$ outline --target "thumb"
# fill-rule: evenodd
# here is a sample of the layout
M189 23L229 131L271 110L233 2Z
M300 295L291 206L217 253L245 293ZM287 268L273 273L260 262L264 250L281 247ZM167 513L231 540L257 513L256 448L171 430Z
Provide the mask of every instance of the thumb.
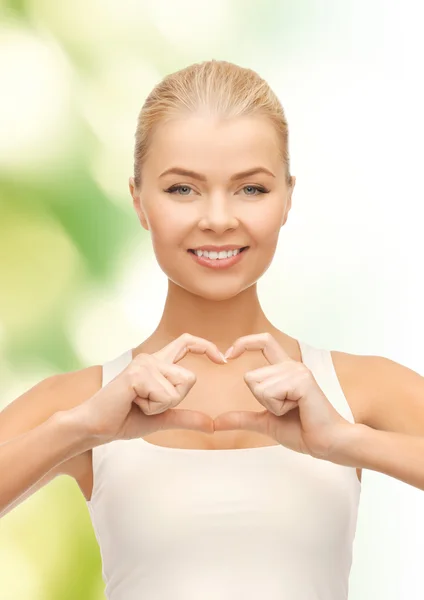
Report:
M188 409L169 409L158 415L148 416L149 419L156 417L158 420L158 429L164 430L173 429L184 429L201 431L207 433L214 433L214 424L213 419L204 413Z
M268 420L267 416L268 410L258 412L252 411L231 411L220 414L213 421L215 431L230 430L237 430L235 429L255 431L267 435L268 427Z

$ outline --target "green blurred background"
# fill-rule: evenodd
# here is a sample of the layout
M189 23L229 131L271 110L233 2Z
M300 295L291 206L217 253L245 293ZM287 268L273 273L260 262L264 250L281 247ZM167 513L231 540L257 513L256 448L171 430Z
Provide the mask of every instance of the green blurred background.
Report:
M260 283L261 299L270 319L287 332L313 344L351 352L386 355L420 371L423 357L418 351L422 325L417 320L422 302L416 282L420 265L417 239L421 239L422 204L417 202L419 164L416 150L421 141L417 122L422 104L421 82L417 80L419 21L412 2L281 0L175 0L73 0L0 0L0 409L44 377L101 363L138 344L157 326L166 292L166 280L154 261L148 233L137 223L128 188L137 115L148 92L165 75L191 63L212 58L229 60L258 71L279 94L289 120L292 172L297 178L293 207L273 264ZM61 476L0 520L0 600L99 600L104 597L100 554L84 500L74 480ZM414 598L423 536L410 537L418 517L416 492L377 474L365 474L349 597L354 600ZM413 514L414 525L402 515Z

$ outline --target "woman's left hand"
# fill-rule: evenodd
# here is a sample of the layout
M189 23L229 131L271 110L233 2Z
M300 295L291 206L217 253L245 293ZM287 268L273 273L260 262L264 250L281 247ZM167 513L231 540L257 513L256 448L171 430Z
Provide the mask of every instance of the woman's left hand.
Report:
M245 373L244 380L258 401L265 407L264 411L257 412L249 411L232 411L223 413L214 419L215 431L238 429L256 431L271 437L289 449L315 457L330 460L333 451L344 435L347 435L354 425L342 417L335 409L318 385L312 373L303 363L291 359L270 333L264 333L240 337L235 342L229 359L236 359L246 350L261 350L270 365Z

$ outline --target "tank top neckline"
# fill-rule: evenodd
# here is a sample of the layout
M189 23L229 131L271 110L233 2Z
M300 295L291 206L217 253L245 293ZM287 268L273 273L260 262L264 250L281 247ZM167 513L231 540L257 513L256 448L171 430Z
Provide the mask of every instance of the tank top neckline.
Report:
M91 499L86 501L88 505L92 507L92 499L97 495L98 479L96 471L98 461L104 450L109 445L130 443L144 447L146 452L167 454L171 456L190 457L194 459L209 456L209 460L214 460L218 461L228 459L233 460L246 458L246 459L268 455L278 457L283 452L287 451L285 446L277 442L271 445L254 447L240 448L209 449L193 448L182 448L157 445L149 442L140 437L129 440L117 440L101 446L93 447L93 486ZM132 360L132 347L114 359L106 362L103 366L104 371L102 385L105 385L107 381L117 375L117 363L122 371ZM318 358L324 352L330 351L311 346L302 340L297 339L299 344L302 362L313 371ZM362 485L354 471L355 484L362 490Z

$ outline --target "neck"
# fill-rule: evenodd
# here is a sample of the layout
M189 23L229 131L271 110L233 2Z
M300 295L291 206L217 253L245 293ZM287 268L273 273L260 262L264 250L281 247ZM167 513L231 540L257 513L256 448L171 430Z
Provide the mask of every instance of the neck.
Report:
M169 280L168 285L168 292L162 317L156 329L150 337L160 341L165 345L185 332L213 342L221 352L225 352L237 338L248 335L266 332L274 333L276 329L266 317L260 305L255 284L233 297L221 301L206 299L191 293Z

